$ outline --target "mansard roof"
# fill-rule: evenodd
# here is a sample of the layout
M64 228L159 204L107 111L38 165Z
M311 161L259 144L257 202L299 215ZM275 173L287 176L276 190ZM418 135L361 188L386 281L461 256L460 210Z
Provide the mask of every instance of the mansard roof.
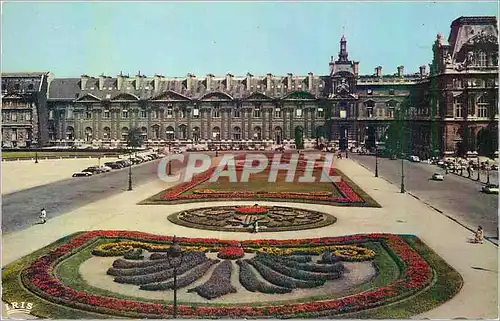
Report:
M2 72L1 75L2 78L11 78L9 77L16 78L26 78L41 77L45 75L47 75L50 73L47 71L43 71L45 72Z

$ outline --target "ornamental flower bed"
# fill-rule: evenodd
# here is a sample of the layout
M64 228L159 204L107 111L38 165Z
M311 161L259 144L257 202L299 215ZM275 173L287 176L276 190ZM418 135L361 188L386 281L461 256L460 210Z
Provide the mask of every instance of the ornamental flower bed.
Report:
M335 188L342 196L332 195L332 192L312 192L308 193L300 192L259 192L237 191L226 191L210 189L194 189L191 194L185 193L210 179L217 168L213 167L206 171L193 177L191 181L179 184L167 190L162 195L160 201L180 201L203 200L224 198L239 199L251 199L260 200L264 199L277 200L281 199L290 200L301 200L305 201L329 203L348 204L358 204L362 205L366 203L343 179L337 182L332 182ZM297 167L297 176L306 169L307 161L299 159ZM319 168L323 169L323 164L317 160L313 168L315 169ZM329 168L329 176L337 176L335 168ZM241 173L243 167L238 165L234 168ZM268 165L265 170L269 170L272 166ZM280 163L286 163L283 158Z
M264 214L268 212L268 209L264 207L260 206L245 206L241 207L236 207L235 211L238 213L243 214Z
M202 306L180 305L177 312L184 317L236 317L240 318L249 317L292 316L301 313L318 313L326 311L333 313L348 313L375 307L399 300L425 288L432 280L431 268L423 258L400 236L388 234L366 234L360 235L293 240L262 240L234 241L194 238L176 238L181 245L198 246L201 242L209 246L218 246L230 244L240 244L244 248L255 248L265 246L278 246L282 247L295 246L299 247L303 246L360 244L368 242L380 242L395 256L401 260L401 272L399 277L383 287L344 297L308 302L261 306L236 305L232 306ZM71 237L63 244L41 256L21 271L21 280L25 287L45 300L77 309L135 318L166 318L172 316L172 306L170 305L110 297L75 290L61 283L54 274L55 266L67 257L100 239L136 239L140 241L161 242L172 242L172 237L152 235L140 232L122 231L91 231ZM194 279L194 275L186 275L179 280L178 287L186 286ZM191 273L200 273L217 262L211 260L197 270L191 270ZM173 288L171 282L155 283L156 288ZM287 283L286 279L281 278L279 283ZM280 276L274 275L275 280Z
M220 248L217 257L221 259L225 259L232 260L242 258L245 254L244 249L241 247L222 247L224 248Z

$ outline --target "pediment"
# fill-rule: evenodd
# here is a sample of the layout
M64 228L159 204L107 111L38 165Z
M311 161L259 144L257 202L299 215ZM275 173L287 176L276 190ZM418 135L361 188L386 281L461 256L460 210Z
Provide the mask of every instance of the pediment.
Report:
M493 44L497 45L498 43L498 39L496 36L489 34L487 34L483 32L469 39L467 43L471 45L488 44Z
M138 100L139 100L139 97L133 94L127 93L119 93L110 100L114 101L118 101L117 100L121 101Z
M233 100L233 97L225 93L221 92L211 92L207 94L206 94L199 99L201 100L206 101L210 101L229 100Z
M253 92L255 93L252 93L244 99L247 100L272 100L273 98L262 93L258 92Z
M91 102L101 101L101 99L93 94L87 93L80 97L75 100L80 102L82 101Z
M316 97L312 94L308 92L302 91L295 91L284 97L284 99L304 99L302 100L316 99Z
M152 100L167 101L171 101L186 100L186 101L190 100L189 98L185 96L174 91L169 90L164 92L163 92L156 96L152 98Z

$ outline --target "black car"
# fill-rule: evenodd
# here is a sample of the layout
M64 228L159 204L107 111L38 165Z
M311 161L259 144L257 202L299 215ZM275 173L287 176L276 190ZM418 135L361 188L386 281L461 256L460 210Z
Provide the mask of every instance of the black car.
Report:
M109 167L113 169L119 169L124 167L120 164L115 162L106 162L104 165Z

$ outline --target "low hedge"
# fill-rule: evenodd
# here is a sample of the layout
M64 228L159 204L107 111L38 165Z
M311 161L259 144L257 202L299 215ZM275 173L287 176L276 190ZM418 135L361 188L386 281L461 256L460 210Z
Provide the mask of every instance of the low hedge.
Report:
M311 281L324 281L337 279L342 276L342 272L326 273L321 273L315 272L305 271L292 267L286 265L277 260L273 260L268 258L259 257L255 259L260 262L277 272L290 277L294 279L300 280Z
M188 290L188 292L196 292L202 297L209 300L220 297L227 294L232 293L236 293L236 289L231 285L232 261L224 261L216 267L211 276L209 280L203 284L194 288Z
M259 292L269 294L280 294L289 293L293 290L290 288L281 287L266 283L257 278L257 277L249 264L246 260L239 260L235 262L240 266L239 280L241 285L247 290L251 292Z

